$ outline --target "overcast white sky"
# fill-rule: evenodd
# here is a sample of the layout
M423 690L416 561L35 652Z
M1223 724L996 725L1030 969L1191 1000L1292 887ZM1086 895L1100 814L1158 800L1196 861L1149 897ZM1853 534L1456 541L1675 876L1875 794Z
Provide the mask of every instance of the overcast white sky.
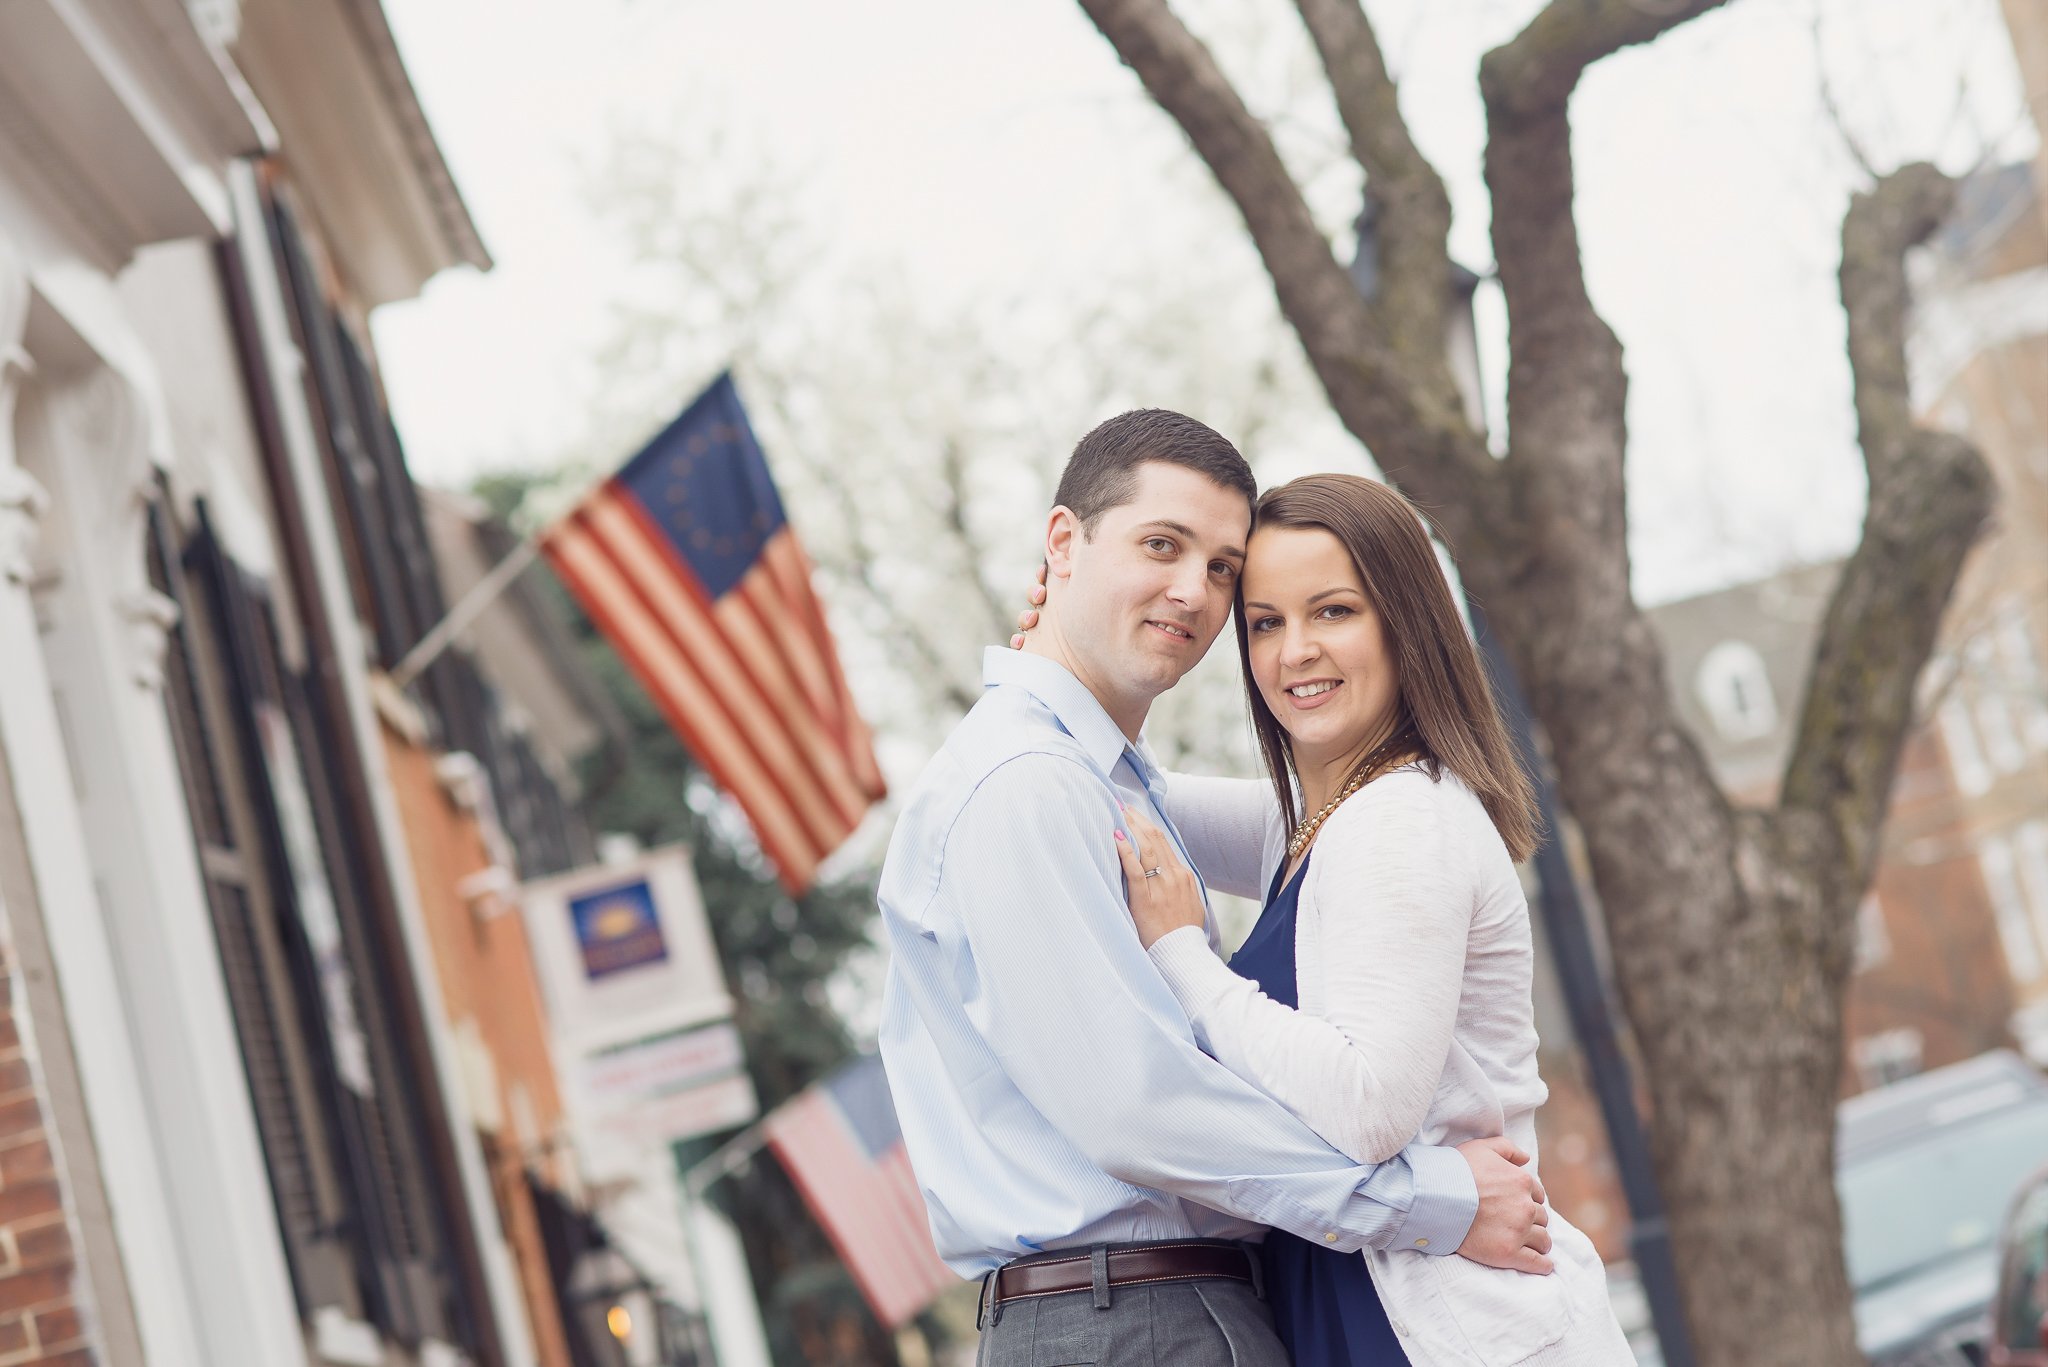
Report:
M738 131L804 180L818 233L867 260L891 263L912 288L943 305L1032 288L1082 289L1105 262L1184 262L1191 290L1240 250L1187 227L1190 175L1164 176L1175 155L1172 133L1071 0L749 0L386 0L408 67L498 267L444 274L416 301L383 309L375 321L387 379L416 474L455 485L488 468L545 460L577 438L596 377L593 360L627 271L590 202L589 175L617 129L699 117ZM1839 222L1855 175L1818 101L1814 25L1848 122L1881 164L1930 155L1959 170L1995 141L2013 156L2032 149L1995 0L1737 0L1726 10L1596 69L1576 101L1580 218L1592 291L1629 350L1637 588L1652 601L1700 590L1779 560L1839 553L1852 542L1862 500L1834 280ZM1403 82L1403 109L1455 196L1454 252L1476 268L1489 263L1475 63L1533 13L1535 0L1381 0L1369 4ZM1197 11L1218 39L1297 22L1284 0L1211 0Z

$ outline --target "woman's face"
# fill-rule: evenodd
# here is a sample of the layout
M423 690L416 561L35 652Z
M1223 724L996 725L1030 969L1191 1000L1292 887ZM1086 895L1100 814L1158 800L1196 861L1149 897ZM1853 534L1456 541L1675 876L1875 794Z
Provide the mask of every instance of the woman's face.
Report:
M1268 527L1253 532L1242 580L1253 682L1292 742L1296 763L1305 768L1358 755L1384 733L1398 701L1399 680L1379 616L1348 553L1334 534L1315 528Z

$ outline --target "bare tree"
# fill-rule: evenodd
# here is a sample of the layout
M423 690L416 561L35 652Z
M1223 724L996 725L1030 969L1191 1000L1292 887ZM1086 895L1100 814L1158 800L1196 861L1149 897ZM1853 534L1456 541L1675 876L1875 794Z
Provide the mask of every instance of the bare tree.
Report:
M1671 708L1661 653L1630 592L1624 497L1626 375L1619 341L1589 301L1576 229L1569 98L1592 64L1715 9L1725 0L1555 0L1481 64L1493 245L1509 316L1508 451L1497 459L1467 420L1444 348L1452 300L1447 193L1405 125L1376 34L1359 0L1297 0L1365 183L1378 260L1377 286L1367 298L1337 259L1267 133L1206 49L1162 0L1080 0L1083 9L1187 137L1239 211L1335 413L1393 479L1429 508L1458 552L1462 573L1498 628L1551 744L1565 799L1583 830L1625 1003L1645 1060L1655 1150L1698 1358L1710 1367L1857 1362L1832 1170L1842 1006L1854 925L1922 668L1964 557L1988 514L1993 484L1973 449L1914 424L1905 376L1906 251L1931 233L1951 204L1950 182L1925 164L1894 171L1857 196L1844 225L1841 278L1869 500L1861 544L1846 566L1828 612L1779 802L1765 811L1733 807Z
M1251 459L1288 444L1304 412L1320 416L1315 384L1281 320L1246 328L1239 314L1271 315L1251 276L1250 308L1234 312L1183 288L1169 272L1106 280L1093 298L1044 293L942 308L924 303L896 271L837 250L807 206L802 185L762 148L739 146L700 116L622 138L592 177L591 193L636 268L631 292L619 300L590 401L584 474L607 468L671 417L693 385L731 363L807 549L817 564L854 685L882 736L926 753L979 695L980 648L1006 641L1060 466L1079 435L1108 413L1137 404L1184 407L1237 437ZM1156 713L1148 735L1165 761L1216 771L1250 772L1254 762L1234 658L1218 656Z

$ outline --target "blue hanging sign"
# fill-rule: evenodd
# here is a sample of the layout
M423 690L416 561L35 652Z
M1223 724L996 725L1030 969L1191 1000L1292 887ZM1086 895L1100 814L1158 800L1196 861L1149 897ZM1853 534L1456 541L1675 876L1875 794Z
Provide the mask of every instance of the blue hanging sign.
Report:
M668 953L648 881L644 878L625 884L606 887L568 900L568 908L582 956L586 978L594 980L614 973L667 960Z

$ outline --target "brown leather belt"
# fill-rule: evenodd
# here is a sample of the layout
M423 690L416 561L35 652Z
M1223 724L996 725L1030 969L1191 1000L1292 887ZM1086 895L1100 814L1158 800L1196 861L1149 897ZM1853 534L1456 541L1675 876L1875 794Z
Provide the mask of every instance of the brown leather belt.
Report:
M1234 1241L1190 1239L1165 1242L1100 1246L1107 1288L1207 1278L1226 1278L1260 1285L1255 1248ZM1020 1299L1089 1291L1097 1287L1097 1249L1069 1249L1033 1255L1013 1261L991 1275L983 1293L980 1318L987 1319L1003 1305Z

